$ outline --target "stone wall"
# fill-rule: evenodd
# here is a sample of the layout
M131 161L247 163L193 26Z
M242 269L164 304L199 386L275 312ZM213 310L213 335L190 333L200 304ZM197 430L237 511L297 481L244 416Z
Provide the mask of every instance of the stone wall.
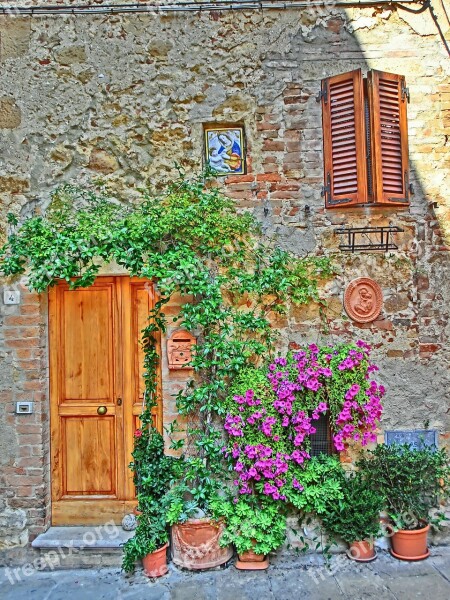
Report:
M427 12L420 17L390 10L328 10L313 11L283 10L65 17L0 17L0 223L10 210L24 216L46 208L53 187L67 181L86 184L100 178L114 193L136 199L143 184L157 190L175 175L175 160L191 172L202 168L203 126L209 123L237 123L245 125L248 154L248 174L225 178L220 185L242 208L254 212L266 233L277 235L280 244L300 253L332 254L340 268L336 277L326 284L328 335L323 335L317 306L308 306L274 322L281 332L280 345L284 348L309 341L361 337L374 345L381 378L388 390L383 428L437 428L443 441L449 443L449 366L450 260L444 236L450 232L449 169L450 104L450 60ZM409 142L414 196L408 209L360 208L325 212L321 192L323 175L321 109L316 100L321 78L362 67L404 74L412 96L409 111ZM21 306L1 306L0 435L1 488L0 511L1 540L4 545L22 545L49 523L47 323L45 296L39 298L22 290ZM395 238L400 250L386 254L346 254L338 252L339 237L333 232L338 225L386 225L392 222L405 230ZM371 325L358 326L347 319L342 307L343 291L350 280L363 275L374 277L382 287L385 301L381 317ZM167 420L175 416L172 395L184 383L163 366ZM14 401L33 398L36 408L35 414L14 416ZM448 40L449 30L442 15L441 25ZM6 289L21 282L3 282Z

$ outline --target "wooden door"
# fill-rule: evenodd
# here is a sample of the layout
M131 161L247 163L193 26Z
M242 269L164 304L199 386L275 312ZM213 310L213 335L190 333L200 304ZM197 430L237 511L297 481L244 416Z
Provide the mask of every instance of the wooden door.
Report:
M137 426L143 400L143 352L139 341L149 313L154 304L154 290L150 282L126 277L99 277L91 287L71 291L65 281L52 289L49 294L52 499L52 525L88 525L101 524L112 519L119 522L136 504L131 472L128 467L133 446L133 434ZM161 405L154 412L155 423L161 428Z

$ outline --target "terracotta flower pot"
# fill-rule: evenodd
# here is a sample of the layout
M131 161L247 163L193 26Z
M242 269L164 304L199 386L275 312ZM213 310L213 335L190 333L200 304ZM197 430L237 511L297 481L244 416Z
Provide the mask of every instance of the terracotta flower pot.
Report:
M264 555L260 554L256 554L253 550L250 550L239 555L239 560L243 561L244 562L260 562L264 560Z
M265 556L261 554L257 554L251 550L238 555L239 559L235 565L237 569L244 570L262 570L268 568L269 564L269 560Z
M167 573L168 569L167 562L167 552L168 542L163 547L147 555L142 559L144 570L145 575L149 577L159 577Z
M174 564L180 567L192 570L206 569L216 567L225 563L232 558L233 551L230 545L222 549L219 545L219 541L223 531L224 525L222 521L216 522L212 521L208 518L202 518L198 519L189 519L184 523L175 524L172 528L172 556Z
M351 543L347 555L353 560L359 562L370 562L376 558L376 554L373 542L366 540L358 541Z
M428 525L416 530L400 530L394 533L391 538L391 554L395 557L404 560L415 561L424 559L429 556L429 550L427 544L427 537L430 526Z

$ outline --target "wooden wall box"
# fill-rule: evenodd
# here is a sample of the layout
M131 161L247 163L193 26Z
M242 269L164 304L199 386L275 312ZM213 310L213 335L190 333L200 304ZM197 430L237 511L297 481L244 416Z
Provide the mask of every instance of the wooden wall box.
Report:
M167 343L168 365L170 370L174 370L191 368L187 366L192 358L192 347L196 342L196 338L187 331L185 330L179 330L172 334Z

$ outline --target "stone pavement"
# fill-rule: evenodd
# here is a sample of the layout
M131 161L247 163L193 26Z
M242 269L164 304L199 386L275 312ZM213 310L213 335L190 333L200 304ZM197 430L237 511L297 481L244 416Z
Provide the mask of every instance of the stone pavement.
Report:
M411 600L415 599L450 600L450 547L432 548L432 556L426 561L414 563L405 563L392 558L388 553L380 551L376 561L366 564L357 564L347 559L345 555L334 556L331 560L329 571L324 566L322 558L318 555L272 558L270 568L265 572L239 572L232 566L218 570L197 573L180 571L171 564L167 575L155 581L145 578L140 570L133 576L126 576L117 569L65 570L40 572L25 568L15 570L0 569L0 600L203 600L360 600ZM13 585L9 580L9 576L15 580Z

